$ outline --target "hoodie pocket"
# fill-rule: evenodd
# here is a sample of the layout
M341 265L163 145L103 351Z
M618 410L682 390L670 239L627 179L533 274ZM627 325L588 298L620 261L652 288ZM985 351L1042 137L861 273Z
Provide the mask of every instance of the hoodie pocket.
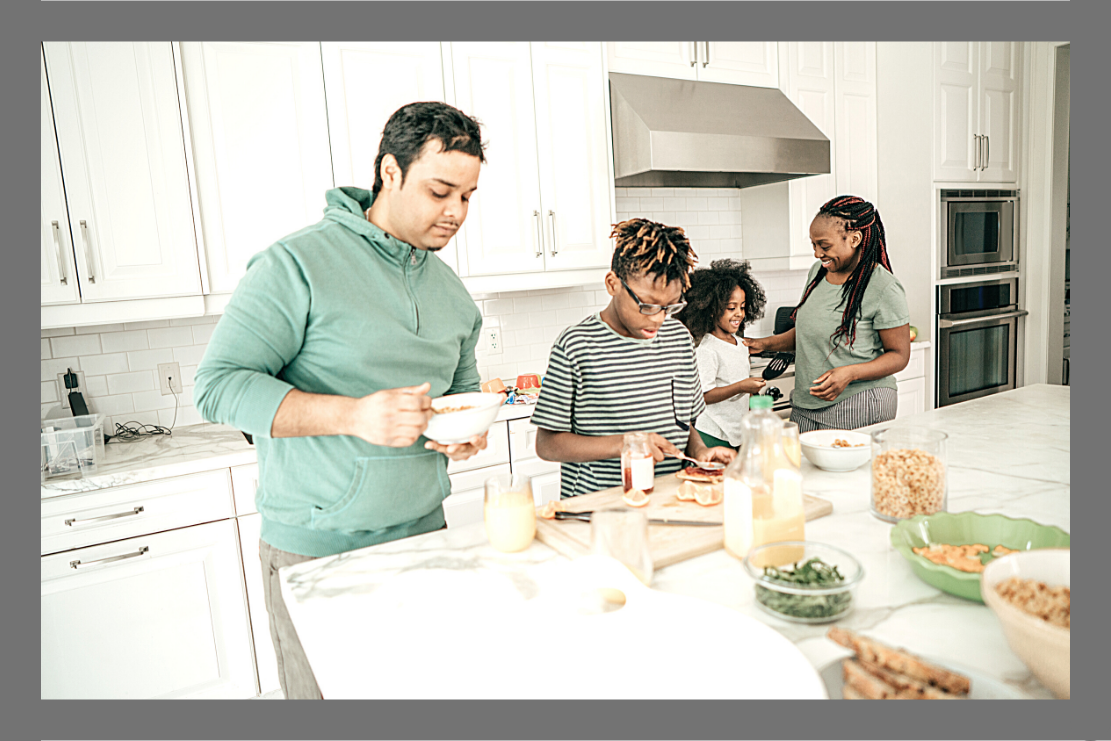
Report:
M430 451L412 456L362 457L356 459L351 483L342 497L334 503L325 507L313 507L311 514L311 526L316 529L343 531L363 531L378 530L404 524L421 518L435 510L450 493L445 461L439 452Z

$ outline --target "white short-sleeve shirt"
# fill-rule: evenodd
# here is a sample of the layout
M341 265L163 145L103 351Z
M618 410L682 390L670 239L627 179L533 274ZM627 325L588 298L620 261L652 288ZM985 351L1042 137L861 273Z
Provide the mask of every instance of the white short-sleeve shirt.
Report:
M706 334L695 349L701 385L703 393L750 377L749 349L740 342L734 345L711 334ZM695 424L697 430L728 441L732 446L738 446L742 443L741 420L748 410L748 394L741 393L717 403L707 405L704 413L699 416Z

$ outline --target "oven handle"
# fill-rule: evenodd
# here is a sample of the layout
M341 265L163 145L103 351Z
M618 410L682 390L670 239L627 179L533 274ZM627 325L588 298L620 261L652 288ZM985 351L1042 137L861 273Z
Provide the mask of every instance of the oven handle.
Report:
M1016 311L982 317L968 319L954 320L939 319L938 324L939 328L947 328L982 322L1026 316L1029 312L1025 310Z

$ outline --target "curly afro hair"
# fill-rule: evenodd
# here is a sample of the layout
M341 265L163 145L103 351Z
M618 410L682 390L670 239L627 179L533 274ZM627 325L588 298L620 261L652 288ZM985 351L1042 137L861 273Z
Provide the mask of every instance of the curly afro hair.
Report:
M751 274L749 262L730 259L713 260L710 267L697 269L690 274L690 286L685 295L687 306L675 316L690 330L695 346L699 344L705 335L711 333L725 310L733 291L739 286L745 293L745 315L737 334L742 336L746 324L763 316L766 299L763 289Z

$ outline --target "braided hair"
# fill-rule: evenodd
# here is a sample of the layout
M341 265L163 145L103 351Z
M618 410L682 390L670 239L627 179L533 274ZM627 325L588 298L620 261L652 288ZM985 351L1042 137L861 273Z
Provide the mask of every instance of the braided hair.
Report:
M741 336L748 321L762 318L766 301L765 293L750 271L750 263L726 258L713 261L710 267L697 269L690 275L690 287L685 297L688 305L675 316L691 331L695 347L699 344L706 334L711 333L724 312L734 290L739 287L744 291L744 317L737 334Z
M678 279L684 292L690 287L690 273L696 263L697 258L682 228L668 226L641 218L634 218L615 224L610 236L617 241L611 261L611 270L622 280L641 275L652 275L656 279L663 277L668 284Z
M831 336L831 343L836 344L839 339L847 338L850 347L855 342L856 324L861 314L863 297L877 263L890 272L891 268L885 245L885 230L874 205L856 196L843 195L830 200L819 209L818 215L839 219L844 231L860 231L862 236L858 263L848 279L842 286L841 300L837 306L844 306L840 324ZM807 286L799 304L792 313L791 320L795 319L798 309L828 272L825 267L819 267L815 276Z

